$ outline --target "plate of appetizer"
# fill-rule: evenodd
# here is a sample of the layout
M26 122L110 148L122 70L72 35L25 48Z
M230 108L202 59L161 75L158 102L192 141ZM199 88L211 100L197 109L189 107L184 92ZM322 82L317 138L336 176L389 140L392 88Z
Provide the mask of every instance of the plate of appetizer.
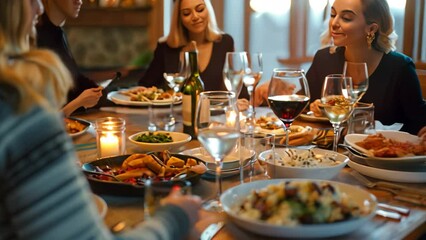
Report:
M162 151L177 148L182 146L191 140L191 136L188 134L180 132L162 131L148 132L150 131L144 131L133 134L127 138L134 144L138 146L145 152L158 151Z
M102 194L128 196L142 196L144 193L144 182L149 178L158 181L172 181L176 179L183 179L191 181L194 185L199 180L200 176L206 172L207 168L202 160L194 157L180 154L172 154L167 151L156 152L145 154L139 153L102 158L82 165L82 169L86 176L93 191L98 194Z
M68 118L64 118L64 122L66 131L71 137L75 137L83 134L88 130L91 125L92 124L88 121L82 119L70 117L66 117Z
M377 206L377 201L374 195L359 187L334 181L305 179L271 179L241 184L227 190L221 195L221 201L225 212L234 223L244 229L265 236L285 238L320 238L340 236L354 231L369 221L374 217ZM263 203L262 208L257 207Z
M154 87L147 88L147 87L140 86L128 89L124 89L117 91L113 91L107 94L107 98L111 101L118 105L135 106L148 106L152 104L154 106L166 106L171 104L173 100L173 94L165 91L161 89ZM182 101L182 96L178 93L174 99L174 104L180 104Z
M376 134L349 134L345 136L345 143L366 155L361 157L369 164L372 164L376 166L391 164L399 164L405 166L414 164L420 166L424 166L426 163L426 146L421 144L421 139L418 137L405 132L388 130L384 130L380 131L376 131Z

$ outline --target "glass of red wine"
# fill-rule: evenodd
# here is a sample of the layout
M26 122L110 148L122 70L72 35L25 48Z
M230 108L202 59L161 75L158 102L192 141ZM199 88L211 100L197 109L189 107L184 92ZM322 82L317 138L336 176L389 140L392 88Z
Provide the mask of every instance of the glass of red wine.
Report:
M269 106L277 117L283 122L286 135L286 148L288 148L289 134L289 129L294 120L296 119L309 104L310 98L310 94L307 80L304 71L300 69L294 69L274 68L269 87L268 96L268 102Z

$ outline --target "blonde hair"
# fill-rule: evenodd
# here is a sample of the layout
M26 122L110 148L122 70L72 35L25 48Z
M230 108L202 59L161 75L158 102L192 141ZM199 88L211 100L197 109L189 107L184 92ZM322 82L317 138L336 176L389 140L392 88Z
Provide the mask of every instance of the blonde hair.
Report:
M160 42L166 42L172 48L176 48L181 47L186 45L190 42L188 30L184 27L181 20L180 11L181 4L182 0L176 0L174 4L170 27L169 35L160 38ZM209 16L208 20L208 24L205 31L206 40L211 42L220 40L224 32L218 27L213 7L210 0L204 0Z
M18 97L17 108L18 112L24 111L28 109L33 105L38 104L49 110L58 111L66 101L67 94L73 83L70 73L57 55L48 50L32 50L17 57L7 60L7 64L0 63L0 83L6 84L16 89L18 93Z
M363 8L363 14L367 24L375 23L379 26L378 30L375 34L375 38L372 43L371 46L377 50L383 52L387 53L391 51L397 49L395 45L398 37L394 30L394 25L393 16L391 12L388 4L386 0L361 0ZM321 42L323 46L330 44L332 39L329 31L329 27L325 30L321 36Z
M29 50L30 47L29 40L28 30L26 28L26 24L29 20L29 12L32 10L28 8L28 4L25 4L23 0L1 0L0 3L0 53L6 55L12 56L20 54Z

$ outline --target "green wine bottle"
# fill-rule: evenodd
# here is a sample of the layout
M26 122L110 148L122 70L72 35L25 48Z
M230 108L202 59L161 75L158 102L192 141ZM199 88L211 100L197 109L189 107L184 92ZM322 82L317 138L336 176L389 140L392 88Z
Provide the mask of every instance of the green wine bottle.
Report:
M191 71L182 88L183 97L182 102L183 128L184 133L190 134L194 140L195 136L195 115L197 104L199 99L199 95L204 89L204 84L200 77L197 57L198 58L196 49L195 49L185 53L185 61L189 61L190 71Z

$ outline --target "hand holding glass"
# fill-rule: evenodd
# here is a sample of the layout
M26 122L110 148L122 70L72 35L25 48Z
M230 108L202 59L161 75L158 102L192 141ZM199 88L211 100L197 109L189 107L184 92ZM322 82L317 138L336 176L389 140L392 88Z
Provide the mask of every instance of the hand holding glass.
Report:
M235 147L240 136L239 129L239 113L236 104L236 96L234 92L218 91L213 91L209 92L201 92L196 113L196 133L200 142L211 156L215 159L216 165L216 183L218 192L216 198L206 202L203 207L208 211L222 212L222 207L219 198L222 192L221 179L221 175L223 160Z
M309 104L310 96L308 83L303 70L297 69L287 69L277 68L273 70L273 74L269 85L268 96L268 104L275 114L284 124L284 129L286 133L286 146L288 149L289 129L293 122Z

